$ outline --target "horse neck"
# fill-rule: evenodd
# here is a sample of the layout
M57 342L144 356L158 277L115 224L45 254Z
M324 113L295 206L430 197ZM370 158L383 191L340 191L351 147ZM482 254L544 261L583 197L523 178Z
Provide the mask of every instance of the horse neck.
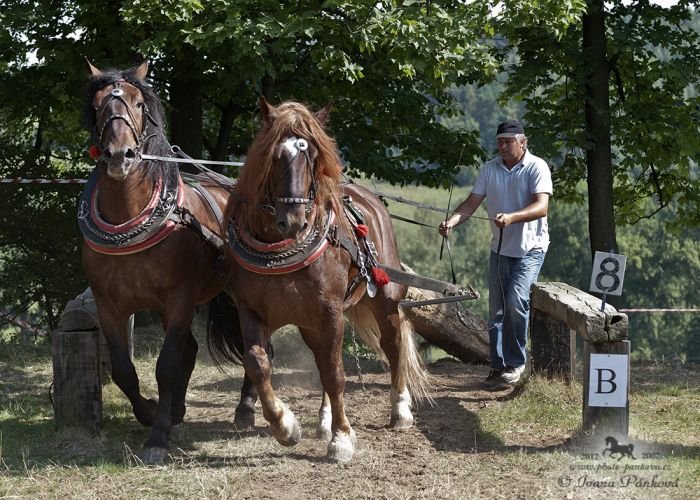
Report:
M151 177L142 175L137 166L133 166L134 171L128 175L126 179L122 181L111 178L104 169L97 184L98 190L98 208L101 218L107 222L114 225L122 224L139 215L152 199L155 182Z

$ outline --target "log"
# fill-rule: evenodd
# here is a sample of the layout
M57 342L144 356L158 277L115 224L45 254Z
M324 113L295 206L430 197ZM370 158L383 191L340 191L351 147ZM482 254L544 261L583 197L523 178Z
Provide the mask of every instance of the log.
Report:
M604 311L600 311L601 299L566 284L557 282L538 282L531 287L531 308L541 311L565 323L585 340L591 342L621 341L628 339L628 319L626 314L618 312L613 306L606 304Z
M482 364L489 362L489 343L487 322L464 307L463 302L452 302L426 305L419 307L403 308L404 313L411 322L415 332L425 339L428 343L465 362ZM411 300L424 300L435 299L444 296L437 292L409 287L406 299ZM402 268L407 271L414 272L403 263Z

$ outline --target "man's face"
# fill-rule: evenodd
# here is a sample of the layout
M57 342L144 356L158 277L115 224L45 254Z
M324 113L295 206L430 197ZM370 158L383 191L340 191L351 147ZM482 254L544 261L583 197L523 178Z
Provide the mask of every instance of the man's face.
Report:
M515 137L504 137L496 139L499 152L505 163L510 166L514 164L522 157L524 150L522 143Z

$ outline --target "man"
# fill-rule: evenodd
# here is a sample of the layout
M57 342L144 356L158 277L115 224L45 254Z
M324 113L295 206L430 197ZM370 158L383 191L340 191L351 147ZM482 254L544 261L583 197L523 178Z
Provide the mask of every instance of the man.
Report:
M508 120L498 125L497 136L499 156L487 162L480 171L472 191L449 218L440 224L439 233L446 237L452 228L468 220L484 199L487 199L487 212L491 221L492 237L489 267L489 331L491 371L481 387L486 390L501 390L515 385L520 381L525 369L527 337L530 303L530 287L537 280L549 243L547 220L548 202L553 190L550 170L545 161L529 152L523 127L518 121Z

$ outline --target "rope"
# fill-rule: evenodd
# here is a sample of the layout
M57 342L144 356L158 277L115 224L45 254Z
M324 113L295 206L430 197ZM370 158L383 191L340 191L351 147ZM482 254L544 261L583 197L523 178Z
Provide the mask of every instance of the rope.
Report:
M0 184L82 184L87 183L87 179L44 179L40 178L36 179L16 178L4 178L0 180Z
M664 312L662 313L669 312L700 312L700 308L630 308L628 309L618 309L618 312L626 312L624 313L633 312Z
M380 198L384 198L401 203L407 204L421 208L442 213L451 213L448 210L430 205L424 204L403 198L403 197L391 195L377 191L373 191L374 194ZM470 218L486 220L493 220L489 218L480 216L471 215Z

